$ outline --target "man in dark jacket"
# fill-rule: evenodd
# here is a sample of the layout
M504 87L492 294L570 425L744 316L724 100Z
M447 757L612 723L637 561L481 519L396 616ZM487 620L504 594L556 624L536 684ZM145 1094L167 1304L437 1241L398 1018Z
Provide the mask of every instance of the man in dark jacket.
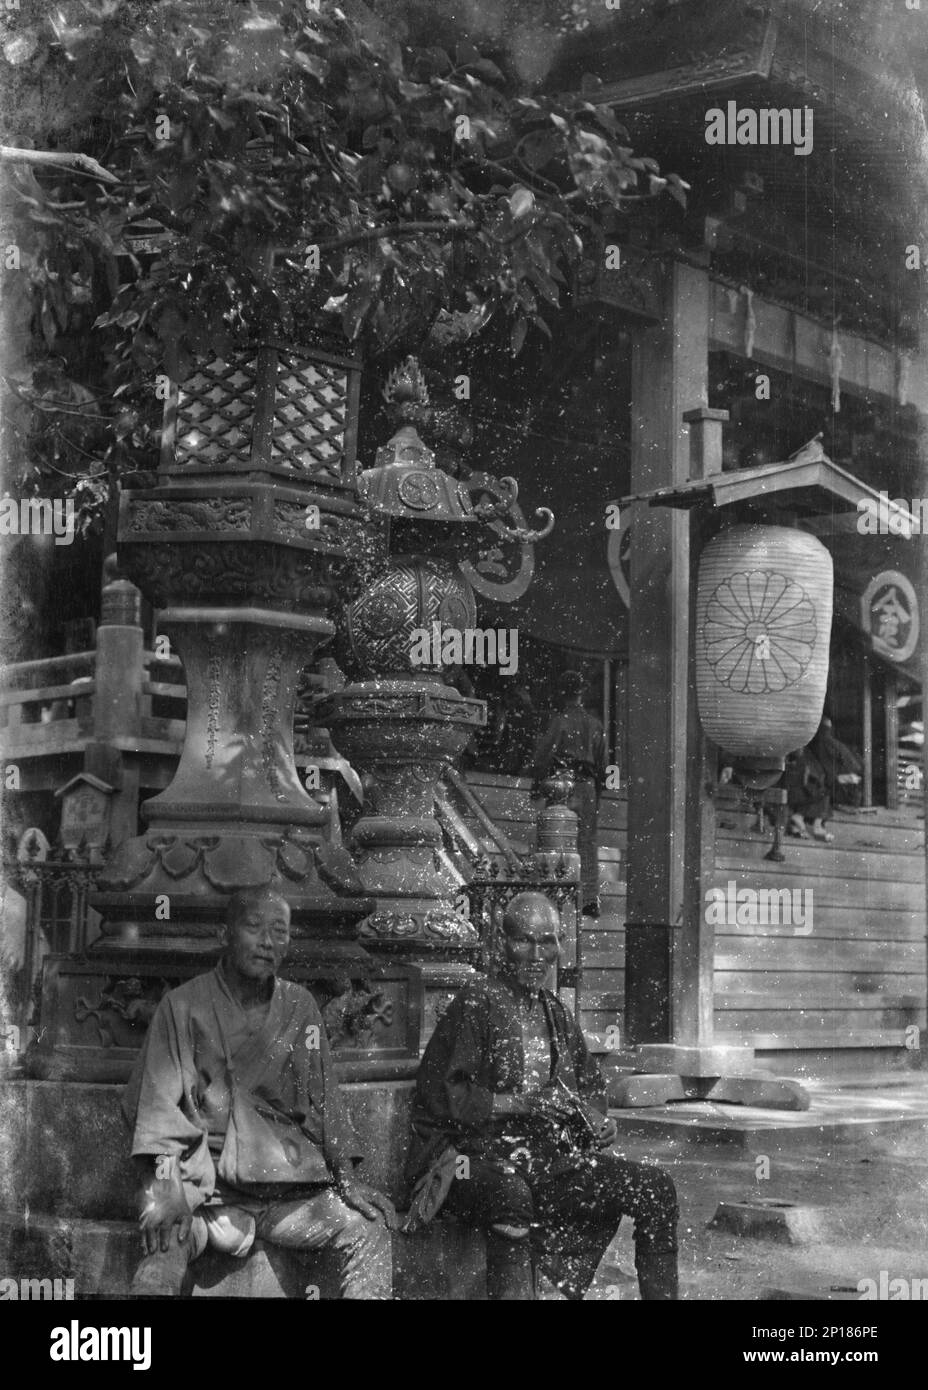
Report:
M569 1299L582 1298L624 1214L635 1221L636 1262L642 1299L677 1298L676 1193L670 1177L658 1167L630 1162L605 1152L616 1138L616 1123L607 1116L606 1084L574 1018L556 996L543 987L558 957L560 921L555 906L541 893L521 893L512 899L505 913L497 978L480 978L458 994L437 1025L420 1065L413 1115L413 1137L407 1172L415 1187L412 1212L426 1220L440 1207L487 1232L487 1290L489 1299L526 1299L534 1297L533 1258Z

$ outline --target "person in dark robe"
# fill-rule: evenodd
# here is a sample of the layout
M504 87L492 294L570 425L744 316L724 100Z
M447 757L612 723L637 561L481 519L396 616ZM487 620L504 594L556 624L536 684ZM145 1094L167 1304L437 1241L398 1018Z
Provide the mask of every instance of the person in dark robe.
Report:
M495 737L496 770L506 775L518 775L524 772L531 759L536 739L536 715L527 686L508 683L505 687Z
M831 813L831 802L824 770L810 743L787 757L783 784L787 791L789 817L787 825L787 834L799 838L809 839L809 822L813 838L830 841L833 837L825 828L825 822Z
M245 1257L256 1239L301 1251L334 1250L342 1298L389 1299L392 1280L391 1228L396 1217L388 1198L358 1180L353 1170L362 1157L344 1109L320 1012L311 994L300 985L277 978L290 941L290 909L285 899L270 888L232 896L220 938L225 948L217 967L168 992L159 1004L124 1098L124 1109L133 1131L131 1152L141 1172L140 1222L146 1253L135 1274L130 1294L136 1297L178 1296L189 1264L210 1245L230 1255Z
M787 833L798 838L813 838L825 842L832 842L835 836L825 828L834 806L860 805L862 786L862 761L855 752L837 738L830 718L824 717L814 738L809 744L788 757L784 782L788 797L789 817Z
M534 1268L541 1268L570 1300L582 1298L624 1215L635 1221L636 1268L643 1300L671 1300L677 1296L677 1198L672 1180L660 1167L628 1161L607 1152L616 1137L616 1123L609 1117L605 1081L572 1014L545 984L558 958L560 922L556 907L540 892L523 892L512 898L504 915L496 977L481 977L458 993L438 1023L423 1056L416 1085L407 1176L414 1188L407 1230L431 1220L441 1208L487 1232L487 1297L496 1301L534 1298Z
M599 918L598 810L600 797L605 778L605 740L602 722L583 707L585 680L580 672L566 672L561 681L562 709L551 720L536 749L533 764L533 777L537 787L546 777L559 773L568 773L573 782L573 790L566 804L578 817L578 849L580 858L582 911L592 917Z
M861 757L837 736L831 718L824 716L812 745L814 753L823 769L826 782L834 806L860 806L862 801L862 783L863 763Z

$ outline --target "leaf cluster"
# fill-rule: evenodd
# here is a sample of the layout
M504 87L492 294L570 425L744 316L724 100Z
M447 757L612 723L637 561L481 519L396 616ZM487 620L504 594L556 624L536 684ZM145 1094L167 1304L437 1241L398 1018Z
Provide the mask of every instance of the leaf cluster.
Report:
M516 353L531 327L547 335L573 270L591 244L605 208L624 215L642 200L668 195L684 200L685 184L632 150L626 129L588 86L577 95L549 96L521 89L514 77L470 43L405 49L323 0L318 13L309 0L64 0L41 18L6 27L1 48L14 78L28 64L59 97L56 143L93 155L120 181L112 186L64 171L6 165L3 240L21 247L20 281L3 280L13 316L29 324L31 337L13 371L14 426L26 432L32 463L64 473L135 472L150 465L161 410L152 388L160 371L183 379L198 357L230 355L260 337L334 333L368 358L453 345L503 316ZM93 398L75 405L68 382ZM31 405L31 427L16 414Z

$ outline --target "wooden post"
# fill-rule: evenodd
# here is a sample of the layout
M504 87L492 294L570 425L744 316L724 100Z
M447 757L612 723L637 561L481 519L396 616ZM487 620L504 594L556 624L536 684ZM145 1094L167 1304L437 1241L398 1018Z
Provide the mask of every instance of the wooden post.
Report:
M885 765L886 773L885 802L887 809L894 810L899 806L898 786L898 753L899 723L897 702L898 698L898 680L894 671L887 671L885 675L884 690Z
M873 805L873 743L872 720L872 695L873 663L869 657L865 657L862 666L862 744L863 778L862 803L865 808Z
M925 626L928 621L928 604L924 601L928 591L928 536L923 533L920 538L920 571L919 602L921 629L920 643L921 651L922 720L923 730L928 729L928 633ZM928 925L928 741L923 739L921 755L922 786L924 811L923 834L925 861L925 901L926 923ZM920 484L921 495L928 498L928 414L920 410L918 421L920 467L917 474ZM928 962L926 962L926 1010L925 1021L928 1028ZM920 1058L923 1069L925 1065L925 1055L923 1050ZM922 348L926 345L924 332L922 338Z
M707 791L708 749L698 723L690 666L694 548L691 517L683 510L641 507L636 511L631 563L629 702L628 920L626 930L626 1033L645 1070L716 1076L746 1050L712 1047L714 942L704 920L703 883L710 866L715 814ZM721 469L721 412L708 410L709 281L705 269L674 262L664 269L662 322L655 329L639 331L633 348L631 490L636 493L680 484L692 475ZM688 423L694 431L692 459Z
M684 883L689 652L689 516L676 510L641 506L635 516L635 541L631 555L630 651L628 716L629 756L628 916L626 932L626 1031L631 1044L674 1042L673 937L684 921ZM707 272L673 261L664 267L664 315L658 327L638 331L633 343L631 489L635 493L681 483L690 475L690 440L683 412L707 401L709 292Z
M93 733L85 751L84 769L112 782L117 788L111 804L110 837L114 845L138 833L139 773L138 760L125 755L140 735L142 688L144 678L143 653L143 630L140 623L140 595L138 589L126 580L115 580L103 587L101 622L97 629Z
M699 720L694 682L687 672L686 820L684 854L684 915L674 954L674 1043L706 1050L714 1044L714 1020L715 927L706 921L705 890L715 869L716 825L714 794L718 772L715 748L705 736ZM700 407L684 412L684 420L690 426L691 477L704 476L722 472L722 426L729 412ZM699 560L704 545L718 529L719 518L696 507L689 514L689 593L688 652L695 651L696 590Z

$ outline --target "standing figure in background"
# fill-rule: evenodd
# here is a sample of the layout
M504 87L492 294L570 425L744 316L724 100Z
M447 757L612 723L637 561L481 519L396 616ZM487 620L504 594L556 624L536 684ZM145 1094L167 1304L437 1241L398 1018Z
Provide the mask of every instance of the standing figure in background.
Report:
M507 683L504 689L503 699L496 730L495 749L497 770L506 775L521 775L531 760L535 741L537 719L529 690L525 685Z
M789 817L786 833L797 838L810 838L806 822L811 822L811 834L816 839L830 843L835 837L825 829L825 821L831 813L831 802L825 770L817 757L811 743L787 757L783 784L787 790Z
M823 717L812 747L823 769L832 801L835 806L860 806L862 801L862 781L863 763L859 755L837 737L831 718Z
M583 914L599 918L598 813L599 801L605 778L605 740L602 722L583 707L583 696L586 684L581 672L569 671L560 679L561 712L553 716L536 750L533 766L533 775L536 786L553 773L568 773L575 786L567 804L578 816L578 847L581 863L581 898Z

